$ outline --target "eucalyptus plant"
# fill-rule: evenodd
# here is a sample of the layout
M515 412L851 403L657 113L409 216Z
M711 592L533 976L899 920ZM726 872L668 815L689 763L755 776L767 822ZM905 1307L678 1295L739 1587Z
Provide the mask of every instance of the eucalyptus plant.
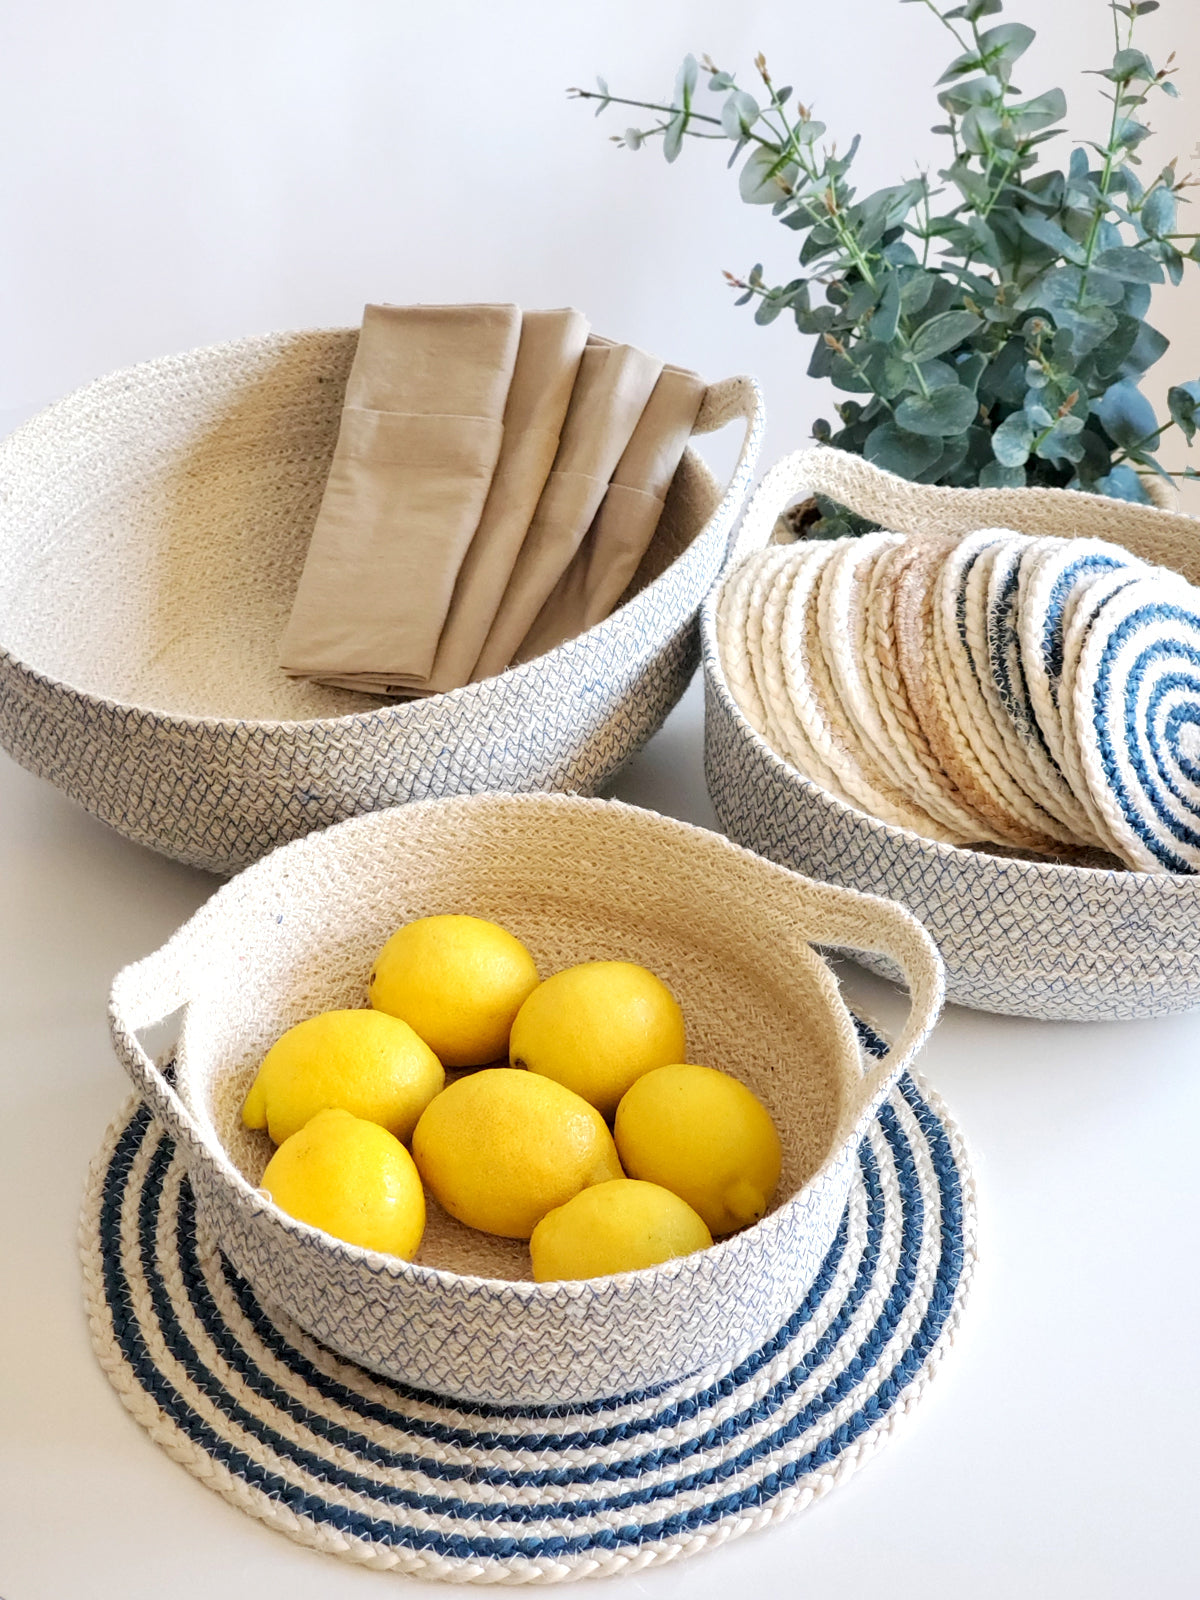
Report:
M759 263L744 276L724 275L764 325L786 314L815 344L807 371L852 396L835 405L838 425L818 419L813 436L912 480L950 485L1071 487L1144 501L1148 476L1170 477L1157 458L1162 435L1176 426L1190 447L1200 418L1200 380L1170 388L1168 421L1161 423L1137 384L1169 344L1147 320L1153 284L1181 282L1187 261L1200 261L1197 234L1178 232L1178 208L1187 180L1172 161L1151 176L1140 172L1139 149L1151 130L1143 118L1152 96L1176 94L1171 61L1159 69L1132 41L1138 19L1157 8L1157 0L1112 1L1114 58L1101 72L1112 108L1106 137L1074 148L1064 170L1043 165L1043 146L1061 135L1067 97L1057 87L1024 99L1012 71L1036 35L1025 23L984 21L1002 11L1002 0L971 0L943 10L932 0L900 0L924 5L954 37L958 51L937 83L942 119L932 130L948 142L947 165L859 198L851 182L859 138L840 154L813 111L776 82L761 55L755 61L760 86L753 95L707 57L684 59L669 104L621 98L600 78L597 91L570 90L576 97L658 113L652 126L629 128L613 142L634 150L659 137L668 163L677 160L686 137L729 141L743 201L768 206L800 239L798 277L770 286ZM836 534L850 523L827 506L819 533Z

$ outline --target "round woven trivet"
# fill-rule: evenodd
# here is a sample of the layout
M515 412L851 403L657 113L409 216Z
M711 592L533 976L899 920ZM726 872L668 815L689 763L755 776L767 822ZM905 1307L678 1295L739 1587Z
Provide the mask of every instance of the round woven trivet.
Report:
M1101 806L1094 797L1083 768L1076 722L1074 689L1080 658L1096 615L1109 601L1136 579L1138 568L1101 569L1079 577L1072 587L1063 608L1061 671L1057 688L1056 707L1063 740L1063 772L1089 815L1093 832L1104 848L1120 860L1124 859L1119 840L1114 835Z
M765 594L760 621L761 658L755 657L756 669L761 665L760 687L764 696L769 722L778 732L784 754L798 770L847 803L856 803L852 795L846 792L822 745L813 739L789 691L784 660L783 618L793 592L799 589L799 602L805 605L822 568L834 550L829 541L805 541L792 546L789 560L778 569Z
M979 818L965 805L932 749L911 702L900 670L896 632L896 590L913 548L906 544L886 549L871 570L869 586L864 605L866 674L886 729L910 779L917 802L941 820L961 844L978 842L981 833Z
M857 806L882 820L906 827L920 826L925 814L914 807L874 760L870 748L859 735L856 724L844 706L834 680L831 658L847 651L846 639L831 636L821 619L830 607L824 591L836 585L835 564L851 540L839 541L806 588L794 583L784 611L781 650L787 686L796 717L837 775L842 790Z
M819 625L822 648L832 684L875 787L892 796L898 813L898 824L943 842L962 843L962 835L947 828L914 800L912 778L897 753L872 690L866 663L866 602L874 565L887 551L901 545L904 535L879 532L846 540L823 571L819 594Z
M932 751L953 787L959 803L977 819L977 842L1025 843L1024 835L1016 834L1008 810L994 797L985 774L959 724L946 676L940 669L934 626L933 592L938 574L952 546L944 541L911 541L900 554L894 604L897 656L908 697Z
M303 1544L363 1565L456 1582L548 1582L621 1573L701 1551L798 1511L852 1474L915 1406L955 1335L975 1262L974 1191L960 1136L936 1096L906 1075L863 1140L858 1171L835 1243L809 1296L771 1340L737 1365L698 1374L663 1388L569 1407L517 1408L458 1403L377 1377L336 1357L257 1301L198 1223L184 1166L143 1105L131 1101L113 1125L91 1171L82 1220L81 1242L90 1330L100 1362L127 1408L167 1454L241 1510Z
M1022 660L1018 612L1021 564L1036 542L1023 537L998 546L989 571L985 611L988 679L991 689L990 703L1008 756L1010 772L1038 810L1047 833L1072 846L1090 835L1086 816L1052 758L1034 714Z
M1065 632L1076 597L1084 589L1117 572L1127 572L1130 578L1151 568L1121 547L1098 540L1068 541L1050 537L1033 541L1022 558L1019 572L1018 621L1020 653L1030 705L1050 755L1065 777L1067 766L1059 691L1063 671ZM1080 832L1085 837L1095 831L1085 801L1076 800L1088 823Z
M1200 592L1180 577L1154 575L1126 583L1097 609L1083 643L1073 681L1073 714L1082 772L1092 799L1124 860L1145 871L1182 873L1200 871Z
M944 651L953 683L952 702L994 800L1008 813L1011 842L1027 849L1054 852L1061 847L1052 821L1030 798L1010 770L1011 757L1003 737L1004 723L991 673L987 650L987 601L989 576L996 558L1009 542L1023 537L1006 530L983 530L966 538L950 553L939 579L936 599Z

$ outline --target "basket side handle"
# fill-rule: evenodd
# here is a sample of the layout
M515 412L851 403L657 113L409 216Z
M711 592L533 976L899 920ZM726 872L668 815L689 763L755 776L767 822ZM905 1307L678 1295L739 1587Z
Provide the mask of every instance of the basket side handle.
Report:
M1200 559L1196 552L1196 518L1156 506L1138 505L1083 491L1031 487L1015 489L954 488L914 483L877 467L860 456L827 446L817 446L790 454L764 479L760 494L774 478L779 488L770 516L770 526L791 499L819 494L890 531L928 538L959 536L984 528L1008 528L1033 536L1088 537L1119 544L1147 560L1180 570L1192 582L1200 581ZM744 518L748 523L758 498L757 493Z
M809 490L806 464L813 451L798 451L791 454L774 465L761 481L747 507L731 541L728 564L731 568L749 555L769 544L778 518L783 511L795 498Z
M909 1012L904 1027L885 1055L864 1069L860 1102L854 1113L857 1120L865 1104L876 1110L915 1058L939 1017L944 1001L944 967L937 947L923 925L899 903L832 884L808 883L808 915L797 931L810 944L884 956L900 967L909 995Z
M137 1032L160 1021L186 1006L194 996L199 977L193 958L196 946L194 918L154 953L122 969L114 979L110 992L108 1014L110 1033L115 1052L133 1084L170 1136L198 1160L219 1166L193 1115L137 1038Z
M692 430L694 435L714 432L739 419L745 422L744 434L737 461L715 516L733 519L752 481L765 428L765 409L761 391L754 379L748 376L737 376L720 381L707 388Z

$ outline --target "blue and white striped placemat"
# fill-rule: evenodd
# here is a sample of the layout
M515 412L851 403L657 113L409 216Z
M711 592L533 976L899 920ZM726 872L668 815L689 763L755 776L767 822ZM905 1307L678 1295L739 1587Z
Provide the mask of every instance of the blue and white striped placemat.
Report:
M381 1569L458 1582L544 1582L623 1572L697 1552L799 1510L843 1480L884 1441L919 1399L955 1334L975 1261L974 1193L960 1137L936 1095L906 1076L862 1143L858 1172L840 1229L813 1290L777 1334L747 1359L658 1389L569 1407L501 1407L458 1402L377 1377L332 1355L285 1317L264 1308L197 1223L191 1189L173 1145L136 1100L116 1119L90 1173L81 1233L88 1317L99 1361L130 1412L169 1455L235 1505L304 1545Z

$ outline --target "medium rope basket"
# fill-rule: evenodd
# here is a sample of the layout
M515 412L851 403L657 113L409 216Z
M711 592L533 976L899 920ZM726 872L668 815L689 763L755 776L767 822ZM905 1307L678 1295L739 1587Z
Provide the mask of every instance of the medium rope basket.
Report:
M477 796L419 803L355 819L281 848L224 886L162 949L117 976L109 1009L115 1047L134 1084L183 1161L203 1226L259 1299L346 1359L426 1392L489 1404L563 1404L643 1391L752 1352L779 1329L811 1289L843 1217L863 1140L932 1026L943 998L940 962L931 940L908 911L878 898L804 880L708 831L611 801L542 794ZM267 1137L242 1126L240 1107L265 1051L288 1026L321 1010L362 1004L373 958L390 933L406 920L445 911L496 919L526 943L544 976L584 959L640 961L670 985L686 1017L689 1059L719 1067L744 1081L766 1104L782 1137L784 1172L764 1220L702 1251L648 1269L582 1281L534 1284L524 1244L469 1230L430 1202L427 1230L414 1263L345 1244L282 1213L257 1186L271 1151ZM882 1058L864 1058L855 1024L815 943L880 954L904 972L912 1002L905 1028ZM136 1033L182 1009L172 1082L154 1066Z
M395 704L286 677L277 656L332 456L357 329L274 333L157 360L109 375L50 407L0 444L0 746L121 833L167 855L211 871L231 873L283 842L354 815L416 799L493 789L598 791L657 729L687 686L697 662L695 611L723 567L731 528L752 476L764 424L759 394L751 379L735 378L710 386L694 430L703 434L742 418L747 428L738 463L724 491L693 449L686 451L651 546L617 611L587 633L495 678L423 700Z
M1200 876L1173 872L1141 872L1048 863L957 847L880 819L836 798L811 775L780 759L747 719L731 689L718 648L718 590L701 610L701 633L706 692L705 764L708 786L718 817L731 838L773 860L823 881L886 896L908 907L931 933L944 957L948 1000L983 1010L1048 1019L1123 1019L1174 1013L1200 1005ZM770 541L780 512L793 501L819 494L894 532L935 540L998 527L1045 538L1103 540L1200 584L1200 523L1186 516L1073 491L948 489L912 484L843 451L818 448L789 455L766 476L747 509L731 551L730 568ZM895 976L886 960L859 957L871 969Z

